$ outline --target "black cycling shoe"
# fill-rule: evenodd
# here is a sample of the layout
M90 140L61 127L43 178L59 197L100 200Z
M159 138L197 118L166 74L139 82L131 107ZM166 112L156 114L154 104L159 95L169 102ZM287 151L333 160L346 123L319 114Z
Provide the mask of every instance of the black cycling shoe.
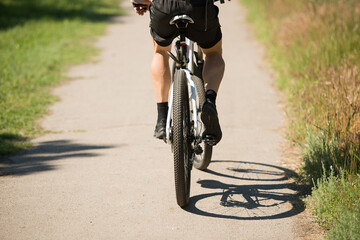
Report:
M166 137L166 119L162 119L158 121L156 125L154 133L154 137L160 139L164 140Z
M202 137L207 144L211 145L215 145L221 140L222 136L222 132L220 126L217 112L216 107L213 103L208 100L204 103L201 115L201 119L204 124L205 129L202 135Z

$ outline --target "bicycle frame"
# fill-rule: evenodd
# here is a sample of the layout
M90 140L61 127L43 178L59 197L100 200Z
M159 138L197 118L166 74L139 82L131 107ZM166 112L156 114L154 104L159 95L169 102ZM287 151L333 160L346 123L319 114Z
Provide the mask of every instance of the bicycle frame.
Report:
M191 98L191 103L192 109L191 113L192 119L194 125L193 127L194 133L193 131L194 136L199 135L198 114L197 110L196 89L192 75L194 72L194 42L184 36L180 35L180 44L182 48L185 43L186 53L185 57L186 61L186 64L181 64L180 71L184 71L187 79L187 83L189 95L189 101ZM166 142L171 145L171 123L172 119L173 99L173 86L174 82L172 82L169 93L169 108L167 117L166 128Z

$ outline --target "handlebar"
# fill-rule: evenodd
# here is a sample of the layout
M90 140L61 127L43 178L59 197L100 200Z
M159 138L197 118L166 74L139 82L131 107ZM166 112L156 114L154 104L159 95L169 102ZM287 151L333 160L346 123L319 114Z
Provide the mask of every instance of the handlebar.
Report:
M148 6L144 4L137 3L133 2L132 4L134 8L139 7L146 7L147 9ZM212 0L215 2L220 1L221 4L224 4L225 2L225 0Z

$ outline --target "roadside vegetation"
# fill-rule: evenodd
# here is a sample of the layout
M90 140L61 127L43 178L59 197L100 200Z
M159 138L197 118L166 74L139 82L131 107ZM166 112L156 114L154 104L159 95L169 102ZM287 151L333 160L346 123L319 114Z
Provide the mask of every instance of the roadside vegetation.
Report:
M66 79L64 75L68 66L90 60L98 51L90 45L96 35L103 34L109 17L120 14L119 0L60 0L0 0L0 157L20 151L30 146L29 139L42 131L35 121L45 114L48 106L56 100L50 93L50 87Z
M303 164L300 171L301 179L304 183L313 186L312 193L305 201L312 210L321 225L328 230L326 238L331 239L360 239L360 57L360 2L356 0L304 0L300 1L288 0L240 0L248 9L248 20L253 23L257 37L264 43L267 49L267 56L277 75L277 84L287 98L287 112L289 124L288 135L291 140L301 148Z

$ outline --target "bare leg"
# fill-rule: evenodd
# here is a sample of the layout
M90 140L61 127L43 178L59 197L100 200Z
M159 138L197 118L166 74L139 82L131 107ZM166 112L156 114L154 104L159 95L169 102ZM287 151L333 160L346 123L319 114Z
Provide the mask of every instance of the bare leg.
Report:
M164 47L160 46L154 41L154 53L151 65L151 77L154 90L157 103L164 102L168 102L168 94L171 83L171 76L169 62L169 57L167 53L168 50L171 50L171 45Z
M157 122L154 133L154 137L160 139L164 139L166 134L165 127L166 129L166 119L168 108L167 104L168 100L168 94L171 83L171 78L169 62L169 57L167 53L168 50L171 50L171 45L164 47L159 46L156 42L153 42L154 46L154 53L151 65L151 77L156 99L157 103L157 107L158 113Z
M206 98L207 100L204 104L202 108L201 119L204 124L205 129L202 136L208 144L212 145L216 145L220 141L222 137L222 133L219 122L217 111L215 105L216 94L218 91L224 72L225 68L225 64L222 55L222 44L221 39L216 45L211 48L207 49L202 49L205 56L205 59L203 71L203 76L205 84L206 91Z
M206 90L213 90L217 93L224 73L225 67L225 63L222 57L222 41L220 40L216 45L211 48L207 49L202 49L205 56L205 60L203 70L203 76Z

